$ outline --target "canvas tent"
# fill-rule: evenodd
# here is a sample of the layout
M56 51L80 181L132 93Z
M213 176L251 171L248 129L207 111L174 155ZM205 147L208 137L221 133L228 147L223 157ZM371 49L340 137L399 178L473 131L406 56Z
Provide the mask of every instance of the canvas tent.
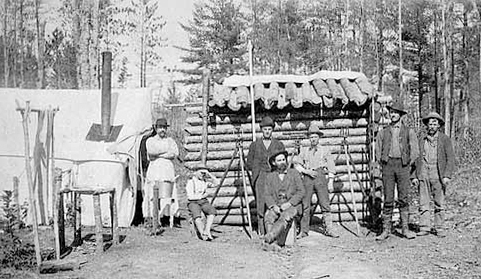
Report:
M24 139L20 113L16 111L16 99L22 104L29 100L31 106L39 108L58 107L59 111L55 115L54 137L55 167L60 167L63 171L64 186L74 178L79 186L99 187L103 186L116 187L118 211L118 226L125 227L130 225L134 215L137 189L138 157L139 144L144 132L149 131L152 123L151 104L151 90L147 89L125 90L112 89L111 118L111 126L122 126L116 142L112 143L85 140L92 124L101 122L101 95L100 90L36 90L2 89L0 93L2 101L0 123L0 191L12 189L12 177L17 176L20 180L19 192L20 202L28 201L28 192L24 156ZM82 201L82 225L94 225L92 200L85 197ZM32 113L30 119L30 143L33 148L37 129L37 114ZM109 223L108 197L102 197L102 216L105 224ZM44 201L49 211L51 217L51 202L47 197ZM46 188L42 190L46 196L51 195L51 189Z

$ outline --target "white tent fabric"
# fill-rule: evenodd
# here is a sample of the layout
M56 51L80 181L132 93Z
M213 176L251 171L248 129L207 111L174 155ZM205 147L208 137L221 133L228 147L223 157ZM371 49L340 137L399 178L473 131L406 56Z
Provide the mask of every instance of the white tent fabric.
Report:
M129 227L134 214L136 190L136 175L132 173L136 168L138 147L133 146L141 140L130 140L128 144L116 145L116 155L112 155L107 149L115 143L87 141L86 136L92 124L101 124L101 95L100 90L42 90L0 89L1 104L0 109L0 191L13 189L12 179L15 175L20 178L19 194L21 203L28 200L28 192L24 157L24 139L21 115L16 110L16 99L23 105L29 100L32 108L53 108L58 107L59 111L55 114L54 135L54 148L55 166L64 170L72 169L74 162L79 166L76 180L78 186L101 187L116 187L119 223L119 227ZM129 138L135 139L141 136L142 132L152 124L150 89L120 90L112 89L111 124L115 126L122 125L118 140ZM86 225L94 225L92 200L82 197L82 223ZM32 113L30 121L30 144L33 151L37 124L36 113ZM110 216L108 208L108 197L101 198L103 220L106 224L110 222Z

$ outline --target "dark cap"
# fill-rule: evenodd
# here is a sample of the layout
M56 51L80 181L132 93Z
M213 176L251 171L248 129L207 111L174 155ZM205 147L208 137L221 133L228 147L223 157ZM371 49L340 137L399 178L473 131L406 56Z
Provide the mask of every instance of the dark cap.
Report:
M269 162L272 166L274 162L276 157L281 154L284 154L287 160L288 156L288 152L283 148L279 148L279 149L274 150L272 154L272 156L271 154L269 158Z
M155 125L157 127L167 127L169 126L166 119L164 118L160 118L156 120Z
M265 116L262 120L260 124L261 129L262 127L271 126L273 129L275 125L274 122L271 117L267 116Z

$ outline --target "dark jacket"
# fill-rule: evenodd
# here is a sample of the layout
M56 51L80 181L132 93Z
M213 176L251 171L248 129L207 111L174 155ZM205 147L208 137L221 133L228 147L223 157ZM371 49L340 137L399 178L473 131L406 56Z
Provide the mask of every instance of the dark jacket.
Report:
M300 205L302 201L305 194L305 190L302 182L300 174L297 170L293 169L288 169L286 175L282 181L279 177L279 173L276 171L269 173L266 178L265 197L267 208L276 205L280 206L283 202L290 202L294 206ZM285 200L281 200L281 194L285 195Z
M418 141L415 132L404 124L401 124L399 135L399 143L401 154L401 160L403 165L406 166L414 162L419 156L419 152ZM391 148L392 126L388 126L381 131L378 136L377 143L377 157L382 163L386 163L389 158L389 153Z
M247 169L252 170L252 179L254 184L256 184L258 178L261 171L270 172L271 168L269 164L268 159L274 151L278 150L285 149L283 143L276 139L272 139L271 143L267 150L262 140L263 139L258 139L250 145L246 163Z
M455 158L452 143L450 138L445 134L439 131L438 130L437 151L437 166L440 179L441 178L451 178L455 170ZM416 163L416 174L418 178L421 177L421 174L423 166L425 153L424 146L424 142L426 138L426 135L423 135L419 141L420 155Z

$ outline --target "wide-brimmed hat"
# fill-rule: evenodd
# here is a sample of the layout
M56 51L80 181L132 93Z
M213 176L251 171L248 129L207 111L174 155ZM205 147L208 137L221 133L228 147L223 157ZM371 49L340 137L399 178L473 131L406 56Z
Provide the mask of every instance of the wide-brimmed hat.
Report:
M274 128L275 125L274 122L271 117L267 116L265 116L262 120L260 124L261 129L263 127L270 126Z
M426 126L429 122L429 119L436 119L438 120L440 125L443 125L445 122L441 115L440 115L436 112L430 112L429 114L424 117L423 117L422 121Z
M167 127L169 126L166 119L164 118L158 118L155 123L156 128L157 127L161 126L162 127Z
M288 153L284 148L280 148L273 151L269 158L269 162L272 166L274 162L276 157L281 154L284 154L287 160L288 154Z
M390 105L386 107L390 110L394 110L400 112L402 114L407 114L407 111L405 110L403 102L399 101L395 101Z
M324 135L324 134L319 128L317 125L310 125L309 129L308 130L307 135L310 136L312 134L318 134L320 136Z

